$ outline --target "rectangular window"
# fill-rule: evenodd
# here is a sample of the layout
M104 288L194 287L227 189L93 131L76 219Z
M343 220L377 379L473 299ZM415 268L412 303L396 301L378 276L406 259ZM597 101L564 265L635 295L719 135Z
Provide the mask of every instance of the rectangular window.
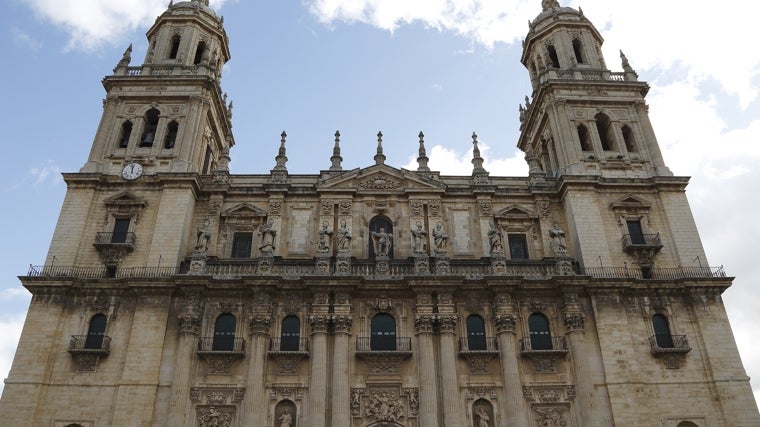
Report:
M244 232L242 233L234 233L232 251L231 258L250 258L251 254L253 232Z
M508 242L510 254L510 259L529 259L528 251L527 242L526 238L524 234L508 234Z
M630 237L631 244L646 244L641 223L638 219L634 221L627 221L627 226Z
M211 159L212 153L211 149L208 145L206 148L203 165L201 174L208 174L210 170L211 164Z
M129 231L130 221L131 223L131 218L116 218L114 226L113 233L111 237L111 243L126 243L127 239L127 235Z

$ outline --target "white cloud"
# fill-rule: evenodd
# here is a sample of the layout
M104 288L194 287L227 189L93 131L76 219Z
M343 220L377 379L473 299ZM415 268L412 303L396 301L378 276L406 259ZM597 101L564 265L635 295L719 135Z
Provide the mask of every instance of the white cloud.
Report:
M42 185L46 183L55 184L63 182L61 175L62 170L58 164L51 160L47 160L47 161L39 165L30 168L29 173L33 180L33 185L36 186Z
M440 145L435 145L428 152L429 161L428 165L431 170L439 172L444 175L470 175L473 169L472 160L472 150L465 150L460 152ZM493 176L527 176L527 166L522 154L516 151L512 157L502 158L489 158L490 145L480 143L479 148L484 159L483 167ZM416 170L418 165L416 156L410 156L408 162L401 167L410 170Z
M126 33L135 29L147 26L159 15L165 11L168 4L168 0L123 0L119 1L107 0L21 0L31 7L39 17L62 28L70 34L67 48L81 50L92 50L120 39ZM212 8L216 9L220 7L225 0L212 0L210 4Z
M26 48L36 51L43 47L42 41L36 39L16 26L10 28L12 38L15 44L24 46Z
M0 372L1 378L6 378L11 366L12 362L19 339L23 325L25 314L22 313L0 319L0 328L3 332L0 336ZM2 392L4 383L0 381L0 392Z

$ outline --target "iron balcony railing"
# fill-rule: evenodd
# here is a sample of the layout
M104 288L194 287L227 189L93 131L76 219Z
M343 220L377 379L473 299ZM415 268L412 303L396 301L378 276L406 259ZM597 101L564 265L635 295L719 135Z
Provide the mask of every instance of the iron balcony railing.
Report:
M131 232L97 232L96 235L95 244L96 246L109 245L117 245L134 246L136 239L135 233Z
M114 271L104 266L96 267L88 267L53 265L41 266L30 265L26 277L80 279L111 278L166 278L187 273L187 269L175 267L119 267ZM648 269L646 277L640 268L618 267L588 267L578 272L582 275L608 279L631 279L670 280L704 278L724 278L728 276L722 267L686 267L654 268ZM206 274L219 278L237 278L250 275L257 275L257 266L254 260L244 263L230 263L208 264ZM503 276L536 277L551 277L557 274L554 264L532 262L534 263L508 264L505 272L497 274ZM449 276L461 276L475 279L495 275L490 265L464 263L460 265L451 262ZM295 277L308 276L320 276L314 265L275 265L267 276ZM373 275L365 265L360 265L353 269L352 274L361 276L365 273L369 276ZM409 277L418 275L412 272Z
M521 340L521 353L524 355L532 355L552 353L555 354L565 354L569 351L565 337L560 336L558 337L542 337L534 338L526 337Z
M308 354L309 350L309 342L307 338L270 338L269 353L304 353Z
M221 353L244 354L245 350L245 340L242 338L234 338L224 336L226 337L201 337L198 341L198 353Z
M104 355L108 355L110 351L111 338L104 335L73 335L70 340L68 352L72 354L83 354Z
M685 354L692 350L687 339L686 335L655 334L648 339L650 345L651 351L653 355L678 353L676 354Z
M394 353L411 353L411 337L389 337L383 336L381 337L357 337L357 344L356 349L357 353L393 352Z
M460 338L459 345L459 349L460 353L474 352L476 353L480 352L491 353L498 353L497 341L495 337L487 337L477 336L475 337Z
M628 252L639 249L651 249L658 250L663 247L659 233L655 234L627 234L622 237L623 247L624 251Z
M701 278L725 278L726 276L723 266L718 267L682 267L660 268L652 268L648 270L646 277L640 268L618 267L595 267L585 268L582 273L597 278L620 279L638 279L671 280Z

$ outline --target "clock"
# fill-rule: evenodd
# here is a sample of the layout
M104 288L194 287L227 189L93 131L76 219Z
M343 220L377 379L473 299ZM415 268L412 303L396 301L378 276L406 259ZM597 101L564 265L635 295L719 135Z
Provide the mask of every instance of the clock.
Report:
M126 164L123 169L121 174L124 179L129 180L134 180L138 178L142 175L143 171L143 167L141 164L134 162Z

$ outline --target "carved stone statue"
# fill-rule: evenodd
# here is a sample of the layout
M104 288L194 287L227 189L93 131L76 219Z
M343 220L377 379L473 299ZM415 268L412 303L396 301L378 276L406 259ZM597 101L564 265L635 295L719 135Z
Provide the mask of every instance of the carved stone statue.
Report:
M202 227L198 229L197 234L197 239L195 247L195 250L207 252L209 243L211 238L211 234L209 229L210 225L210 219L205 219Z
M326 253L330 251L330 247L332 239L333 231L328 229L329 225L328 221L323 221L322 227L319 231L319 236L317 248L317 251L321 253Z
M274 241L275 243L276 230L273 229L274 221L273 219L269 219L262 227L262 228L259 232L261 236L261 246L258 248L263 252L271 252L275 250Z
M558 223L555 222L552 229L549 230L549 234L552 241L552 248L555 254L566 254L566 248L564 239L565 237L565 232L559 227Z
M341 220L337 231L336 240L336 245L339 252L349 252L351 247L351 241L352 237L345 220Z
M504 251L501 229L497 228L493 220L489 220L489 228L488 235L490 246L490 253L493 254L497 253L497 254L505 252Z
M490 425L489 423L490 419L484 407L480 406L476 411L479 420L478 421L478 427L489 427Z
M416 221L416 228L411 229L412 238L413 236L413 249L414 253L425 253L425 237L427 236L427 232L424 230L420 221Z
M443 229L441 221L438 221L433 231L433 235L436 251L445 251L447 247L448 237L447 233Z
M279 418L280 426L281 427L291 427L292 423L292 416L289 409L285 408Z
M393 237L390 233L386 233L384 227L380 227L379 232L370 232L373 239L375 251L376 255L381 255L388 256L392 246L392 241Z

